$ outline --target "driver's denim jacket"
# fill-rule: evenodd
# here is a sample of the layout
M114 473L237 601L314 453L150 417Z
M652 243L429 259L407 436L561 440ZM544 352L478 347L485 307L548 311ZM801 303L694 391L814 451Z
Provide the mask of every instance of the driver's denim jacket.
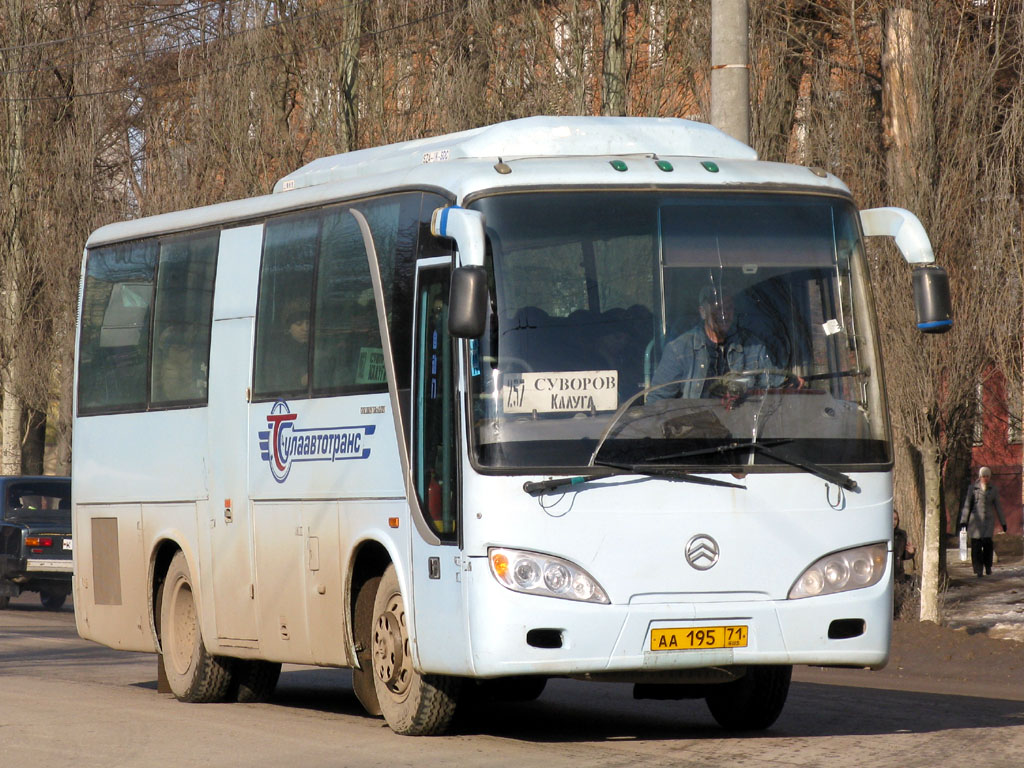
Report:
M652 378L650 391L646 396L646 401L677 397L693 399L701 397L704 386L708 362L705 331L701 323L666 345L660 362ZM742 329L734 328L726 338L725 356L730 372L753 371L765 371L754 383L754 388L766 388L769 384L768 370L774 368L763 342Z

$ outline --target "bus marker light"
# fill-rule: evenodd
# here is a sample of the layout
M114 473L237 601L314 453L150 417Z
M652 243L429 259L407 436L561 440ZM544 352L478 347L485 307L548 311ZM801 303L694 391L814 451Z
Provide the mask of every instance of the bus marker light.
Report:
M388 520L389 527L393 529L397 529L400 523L400 519L397 517L390 517Z
M507 581L509 564L508 557L500 552L491 552L491 564L496 576L502 581Z

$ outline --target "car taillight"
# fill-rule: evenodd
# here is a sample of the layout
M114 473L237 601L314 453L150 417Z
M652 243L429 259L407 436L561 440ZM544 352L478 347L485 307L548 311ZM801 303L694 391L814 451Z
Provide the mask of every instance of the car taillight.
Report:
M33 547L52 547L53 543L52 537L26 537L25 542L26 546Z

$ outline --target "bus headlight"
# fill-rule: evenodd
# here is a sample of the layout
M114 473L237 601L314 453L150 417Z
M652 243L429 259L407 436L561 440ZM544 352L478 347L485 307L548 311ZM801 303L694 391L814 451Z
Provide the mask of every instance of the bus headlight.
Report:
M802 573L791 588L788 597L794 599L830 594L872 586L880 580L885 572L888 556L887 544L883 542L833 553L817 561Z
M566 560L549 555L504 548L489 548L488 557L492 574L504 586L513 591L607 605L610 601L601 586L582 568Z

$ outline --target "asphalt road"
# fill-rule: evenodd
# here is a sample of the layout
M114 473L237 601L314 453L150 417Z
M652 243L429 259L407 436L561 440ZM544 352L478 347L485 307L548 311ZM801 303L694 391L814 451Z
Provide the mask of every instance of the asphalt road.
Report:
M156 692L155 656L113 651L77 638L70 606L55 614L42 610L35 595L25 595L0 614L0 765L4 768L74 768L132 766L294 766L460 766L545 766L794 766L855 765L872 766L1019 766L1024 749L1024 701L982 696L959 696L953 690L922 692L823 683L829 673L800 670L783 713L773 729L756 736L730 737L718 729L701 701L665 702L633 701L630 686L553 680L537 703L494 706L463 719L455 735L435 739L394 736L381 721L362 715L345 671L286 666L272 703L187 705Z

